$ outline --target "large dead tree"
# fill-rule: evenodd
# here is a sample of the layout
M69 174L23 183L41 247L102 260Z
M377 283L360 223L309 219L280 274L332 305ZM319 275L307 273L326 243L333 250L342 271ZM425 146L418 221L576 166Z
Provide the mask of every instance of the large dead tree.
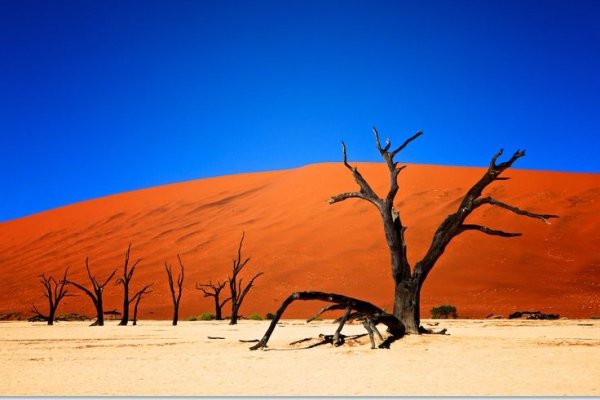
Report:
M101 284L91 272L89 265L89 260L87 257L85 263L88 277L92 285L92 291L81 284L70 280L64 280L69 284L74 286L89 296L93 303L95 308L96 308L97 318L90 326L104 326L104 317L103 298L104 286L112 279L116 272L116 268Z
M390 139L382 146L377 130L373 128L377 148L385 162L389 171L389 188L384 197L380 197L372 188L356 167L350 166L347 160L346 147L342 141L343 164L351 173L359 187L358 191L339 194L330 198L328 203L333 204L349 199L362 199L374 205L381 215L387 244L390 253L391 267L395 288L393 313L406 327L408 333L420 333L420 293L424 282L438 260L452 239L464 232L473 231L503 237L514 237L522 234L494 229L479 224L467 223L466 219L475 210L483 206L496 206L520 215L538 219L547 222L551 217L556 219L557 215L536 213L520 209L489 196L483 196L484 189L495 181L510 179L499 176L518 159L525 155L525 150L517 150L506 162L497 162L503 151L498 151L492 158L488 168L480 179L468 190L456 211L446 217L435 232L430 246L424 257L411 268L407 256L407 248L404 235L407 228L403 225L399 211L394 207L394 200L399 189L398 175L406 166L399 166L394 159L408 144L423 134L420 130L397 148L392 149Z
M175 288L175 283L173 277L172 267L165 262L165 269L167 273L169 286L172 297L173 305L174 308L172 324L176 326L178 321L179 315L179 306L182 294L182 290L184 278L184 265L182 262L181 258L178 253L177 257L179 262L181 272L178 276L177 281L177 288Z
M244 287L243 280L237 277L250 260L250 257L242 260L242 248L245 235L243 232L242 234L237 253L237 258L232 260L232 273L228 278L231 297L231 310L230 325L236 325L239 317L239 310L246 296L252 287L255 280L264 273L262 272L256 273Z
M71 295L66 288L67 281L68 267L65 271L62 279L57 281L53 276L46 276L42 273L40 276L40 282L44 287L44 296L48 299L49 309L48 315L42 314L35 305L32 305L34 311L40 319L47 321L48 325L53 325L55 319L56 311L60 303L63 298Z
M217 283L213 283L210 280L208 284L200 284L196 283L196 289L200 291L204 294L204 297L212 297L214 301L215 311L215 320L222 320L222 309L225 304L232 299L229 297L221 301L220 298L221 292L225 287L227 283L226 281L218 281Z
M138 309L140 303L143 297L147 294L152 292L151 288L154 284L150 284L145 286L141 289L133 296L131 301L134 302L134 310L132 322L132 325L137 325L137 321Z
M123 275L115 282L118 284L122 284L124 292L123 297L123 309L122 318L119 324L120 326L124 326L128 324L129 320L129 309L130 305L134 300L134 298L130 298L129 293L129 286L136 267L141 260L141 258L136 260L130 267L129 264L131 247L131 243L130 243L127 250L125 255L125 259L123 267Z

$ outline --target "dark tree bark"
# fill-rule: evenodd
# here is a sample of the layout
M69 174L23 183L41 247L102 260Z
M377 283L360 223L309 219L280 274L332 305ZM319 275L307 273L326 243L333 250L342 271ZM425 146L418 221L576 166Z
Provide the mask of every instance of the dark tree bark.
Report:
M147 294L153 292L150 289L153 284L150 284L145 286L141 289L132 297L131 301L134 302L134 311L133 316L132 325L137 325L137 321L138 309L140 303L143 297Z
M131 246L131 242L128 247L127 251L125 255L125 259L123 269L123 276L119 278L116 282L118 284L122 284L124 292L123 299L123 311L121 320L118 325L122 326L126 326L129 321L129 308L130 304L135 300L129 297L129 286L136 267L141 260L141 258L136 260L129 269L129 265Z
M239 310L246 296L252 287L255 280L264 273L262 272L255 274L245 286L243 284L243 280L237 277L250 260L250 258L247 258L242 261L242 248L245 235L243 232L239 245L236 259L232 260L232 274L228 277L228 281L230 290L231 306L232 310L230 320L230 325L236 325L239 317Z
M74 286L90 297L96 309L97 319L90 326L104 326L104 320L103 297L104 286L112 279L116 272L116 270L113 271L106 280L101 283L97 281L96 277L92 275L89 266L89 259L86 257L86 268L88 276L92 285L92 290L91 290L76 282L69 280L65 280L66 283Z
M373 128L377 147L389 170L389 188L385 197L378 196L358 170L347 163L346 145L342 141L343 164L351 173L359 187L358 191L339 194L330 198L328 203L332 204L352 198L366 200L375 206L381 215L387 245L390 253L391 269L395 287L394 294L394 315L405 325L408 333L418 333L423 330L420 326L420 294L423 283L450 242L461 233L468 231L476 231L491 235L506 237L520 236L520 233L507 232L465 222L468 216L476 209L482 206L497 206L517 214L546 221L559 216L549 214L541 214L519 209L489 196L482 195L485 188L495 181L510 179L499 176L518 159L525 155L525 151L517 150L510 159L504 162L496 163L503 150L501 150L493 156L488 168L481 178L466 193L459 206L457 211L447 216L434 233L432 242L425 256L411 268L407 256L407 248L404 235L407 228L402 223L400 214L394 205L394 199L399 189L398 175L405 166L399 166L393 158L411 142L423 134L420 130L397 148L391 151L391 141L387 139L385 145L381 144L377 130Z
M220 281L215 284L214 285L211 280L208 284L201 284L196 283L196 289L203 292L204 297L213 297L215 309L215 320L222 320L222 308L227 302L231 300L231 296L221 301L220 298L221 291L223 290L227 282L223 281Z
M169 285L172 297L173 305L174 308L172 324L176 326L178 321L179 315L179 306L182 294L182 287L184 279L184 265L179 255L177 255L181 271L177 279L177 288L175 288L175 284L173 278L172 268L165 261L165 269L167 273Z
M293 302L297 300L318 300L333 303L332 305L324 308L316 315L319 315L326 311L337 309L344 309L345 311L334 334L331 339L332 343L337 346L343 344L341 331L346 321L352 318L362 317L365 321L364 325L370 337L373 349L375 344L373 334L375 331L381 339L381 336L375 327L379 322L387 326L387 331L390 335L379 344L378 348L388 348L392 342L403 337L405 333L405 327L395 316L384 311L378 307L368 302L338 294L313 291L293 292L282 304L281 304L262 339L255 345L249 349L254 350L266 347L269 339L282 315L288 306Z
M58 281L52 276L47 277L42 273L40 276L40 282L44 287L44 296L48 299L49 309L48 315L42 314L35 305L32 305L34 312L43 320L47 321L48 325L53 325L55 319L56 311L62 299L68 296L73 296L66 290L68 267L65 271L62 279Z

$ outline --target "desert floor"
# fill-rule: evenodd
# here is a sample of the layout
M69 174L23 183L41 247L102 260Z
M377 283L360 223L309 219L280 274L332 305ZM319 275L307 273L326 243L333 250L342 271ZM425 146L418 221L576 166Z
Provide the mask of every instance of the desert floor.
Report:
M90 327L85 322L62 322L50 327L40 323L0 322L0 395L442 395L600 395L600 320L529 321L517 320L441 320L436 328L447 327L449 335L412 335L393 343L391 350L371 350L366 336L339 347L325 345L310 349L300 349L315 341L289 346L291 341L335 332L331 320L306 323L300 320L283 320L273 334L267 351L249 351L250 344L239 341L261 338L270 322L244 320L234 327L224 322L181 322L175 328L167 321L141 321L139 326L118 327L115 321L108 321L105 327ZM349 324L344 329L345 334L364 333L361 324Z

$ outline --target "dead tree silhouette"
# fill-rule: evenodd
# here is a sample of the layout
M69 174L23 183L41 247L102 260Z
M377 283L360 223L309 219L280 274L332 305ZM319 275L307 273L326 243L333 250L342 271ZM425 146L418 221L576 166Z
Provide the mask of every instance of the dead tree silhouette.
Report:
M172 297L173 305L174 308L173 313L173 318L172 323L175 327L177 324L179 316L179 307L182 294L182 287L184 279L184 265L179 254L177 256L179 263L181 272L178 276L177 281L177 290L175 287L175 283L173 279L173 274L171 266L165 262L165 269L167 273L169 286Z
M423 134L421 130L402 143L399 147L392 149L390 139L382 146L377 129L373 128L377 149L384 160L389 171L389 188L384 197L380 197L356 168L348 164L345 145L342 141L343 165L348 169L359 187L358 191L338 194L329 199L329 203L333 204L349 199L358 199L366 201L374 205L381 216L390 257L392 275L394 282L394 308L393 313L406 327L408 333L426 332L420 325L420 293L424 282L446 248L454 238L464 232L479 232L494 236L509 237L519 236L522 234L494 229L482 225L464 222L471 213L482 206L496 206L519 215L539 219L547 223L549 219L558 217L557 215L536 213L520 209L489 196L483 196L483 191L493 182L509 179L499 176L517 160L525 155L525 150L518 150L506 161L498 163L498 158L502 155L503 150L498 151L492 158L488 167L481 178L467 191L455 212L447 216L435 232L430 246L424 257L414 265L412 269L407 257L407 246L404 235L407 227L403 225L400 213L394 205L394 200L399 189L398 175L407 166L399 166L394 159L408 144Z
M66 268L62 279L57 281L53 276L45 276L44 272L40 276L40 282L44 287L44 296L48 299L49 309L48 315L42 314L35 305L32 305L33 310L40 319L47 321L48 325L53 325L55 319L56 311L62 299L68 296L72 296L66 288L68 271L69 268Z
M136 267L142 259L140 258L138 259L129 267L130 254L131 250L131 243L129 243L128 248L125 255L125 259L123 267L123 275L115 282L118 284L122 284L124 292L123 297L123 310L122 317L118 325L123 326L127 325L129 321L129 308L134 299L129 297L129 286Z
M232 259L232 274L228 277L228 281L231 295L231 306L232 308L230 320L230 325L236 325L239 317L239 310L246 296L253 286L254 281L260 276L263 275L263 272L259 272L252 277L244 287L242 278L238 278L238 276L243 269L248 263L250 261L250 257L242 260L242 248L245 235L243 231L238 248L236 259Z
M204 294L204 297L213 297L214 301L215 311L215 320L222 320L222 309L225 304L232 299L228 297L222 301L220 299L221 292L225 287L227 283L226 281L218 281L217 283L213 283L210 280L208 284L200 284L196 283L196 289L200 291Z
M89 265L89 258L86 257L86 262L85 260L87 274L92 284L92 290L89 289L78 283L71 280L64 280L69 284L74 286L89 296L93 303L97 314L97 319L90 326L104 326L104 321L103 298L104 287L113 277L116 273L116 269L109 275L107 279L100 283L92 273L91 273Z

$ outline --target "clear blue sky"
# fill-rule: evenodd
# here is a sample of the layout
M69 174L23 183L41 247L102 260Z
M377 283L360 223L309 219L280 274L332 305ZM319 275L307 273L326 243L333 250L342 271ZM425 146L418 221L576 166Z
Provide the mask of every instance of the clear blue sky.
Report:
M420 128L427 133L403 152L404 161L442 164L485 165L501 146L509 152L525 147L529 154L515 166L522 168L600 172L599 143L600 123L600 1L449 1L326 1L200 1L110 1L52 1L0 0L0 220L6 220L81 200L134 189L200 177L293 167L315 162L340 160L340 139L347 141L350 160L379 160L370 130L373 124L398 143Z

